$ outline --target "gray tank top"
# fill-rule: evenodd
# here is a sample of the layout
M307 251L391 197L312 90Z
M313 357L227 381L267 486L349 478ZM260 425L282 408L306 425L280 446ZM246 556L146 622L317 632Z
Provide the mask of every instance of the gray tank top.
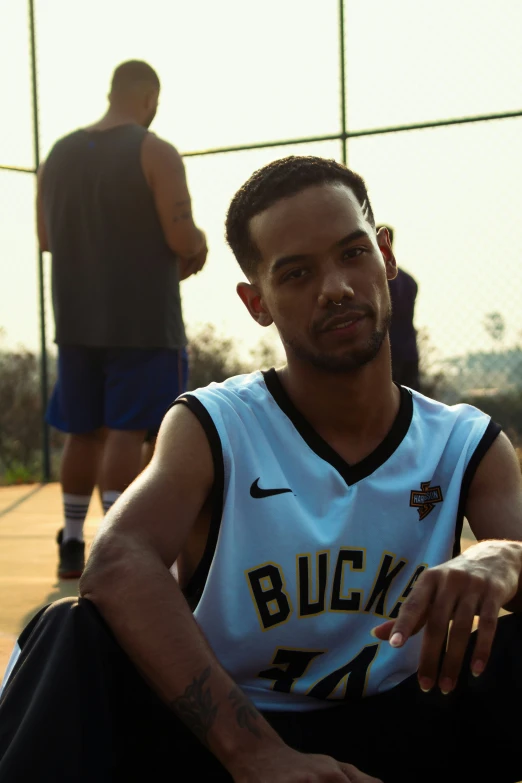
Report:
M166 243L151 193L141 167L141 147L148 131L137 125L125 125L105 131L78 130L57 142L47 160L42 179L43 208L52 258L52 290L56 329L55 339L58 344L109 347L159 348L178 349L186 344L180 298L178 264L175 256Z

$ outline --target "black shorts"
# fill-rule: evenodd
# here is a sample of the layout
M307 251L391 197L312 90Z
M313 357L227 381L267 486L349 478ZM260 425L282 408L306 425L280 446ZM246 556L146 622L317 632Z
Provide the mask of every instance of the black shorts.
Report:
M0 700L0 783L42 781L56 783L105 783L160 780L230 782L232 777L147 685L119 646L92 603L84 599L64 599L41 611L19 638L22 651ZM301 752L329 754L389 783L515 783L522 780L522 753L520 747L520 707L522 696L522 615L510 615L500 619L492 655L485 673L477 680L468 673L473 640L456 690L447 697L436 691L423 695L414 676L385 693L320 711L300 713L265 713L265 717L288 744Z

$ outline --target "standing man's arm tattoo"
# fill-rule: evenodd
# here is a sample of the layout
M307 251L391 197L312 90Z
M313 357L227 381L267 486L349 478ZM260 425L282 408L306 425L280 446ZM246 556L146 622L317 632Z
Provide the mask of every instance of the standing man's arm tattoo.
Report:
M236 685L229 694L229 699L232 703L236 712L236 719L238 724L241 728L245 728L258 738L262 737L259 729L256 725L259 715L253 704L249 701L241 689Z
M192 219L191 199L187 199L176 203L176 212L172 219L172 223L177 223L181 221L186 220Z
M215 720L218 710L218 705L213 704L210 687L204 688L204 684L210 678L211 667L207 667L200 676L195 678L185 691L183 695L171 702L170 707L204 744L207 745L207 735Z

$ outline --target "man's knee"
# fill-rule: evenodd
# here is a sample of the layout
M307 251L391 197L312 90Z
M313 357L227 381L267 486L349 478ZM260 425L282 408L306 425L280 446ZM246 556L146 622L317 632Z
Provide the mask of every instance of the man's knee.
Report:
M69 613L72 607L76 606L78 599L77 597L64 597L49 604L41 610L43 616L49 618L60 617Z
M102 427L97 429L86 432L78 433L71 432L67 436L70 442L86 444L104 444L108 431L105 427Z
M33 634L37 636L44 632L58 633L69 624L74 624L75 627L84 626L97 626L105 628L105 624L94 604L86 598L67 597L58 600L48 605L39 611L26 626L19 638L19 643L22 648Z
M110 429L108 431L107 440L111 445L123 448L127 447L132 444L141 447L147 434L147 430L144 429L140 430L120 430Z
M40 630L47 627L61 625L63 624L65 618L70 615L73 606L77 605L78 599L76 598L67 597L49 604L38 611L25 627L20 636L18 641L22 649L26 642L37 629Z

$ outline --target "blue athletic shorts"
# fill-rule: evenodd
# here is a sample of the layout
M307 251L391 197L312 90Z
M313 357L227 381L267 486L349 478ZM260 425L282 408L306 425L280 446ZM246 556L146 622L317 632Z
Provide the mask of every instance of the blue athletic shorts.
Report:
M186 391L188 376L187 350L114 348L103 348L72 346L59 346L58 359L58 379L47 410L47 422L52 426L67 433L81 434L93 431L104 426L111 429L132 431L141 430L157 430L167 410L177 396Z

